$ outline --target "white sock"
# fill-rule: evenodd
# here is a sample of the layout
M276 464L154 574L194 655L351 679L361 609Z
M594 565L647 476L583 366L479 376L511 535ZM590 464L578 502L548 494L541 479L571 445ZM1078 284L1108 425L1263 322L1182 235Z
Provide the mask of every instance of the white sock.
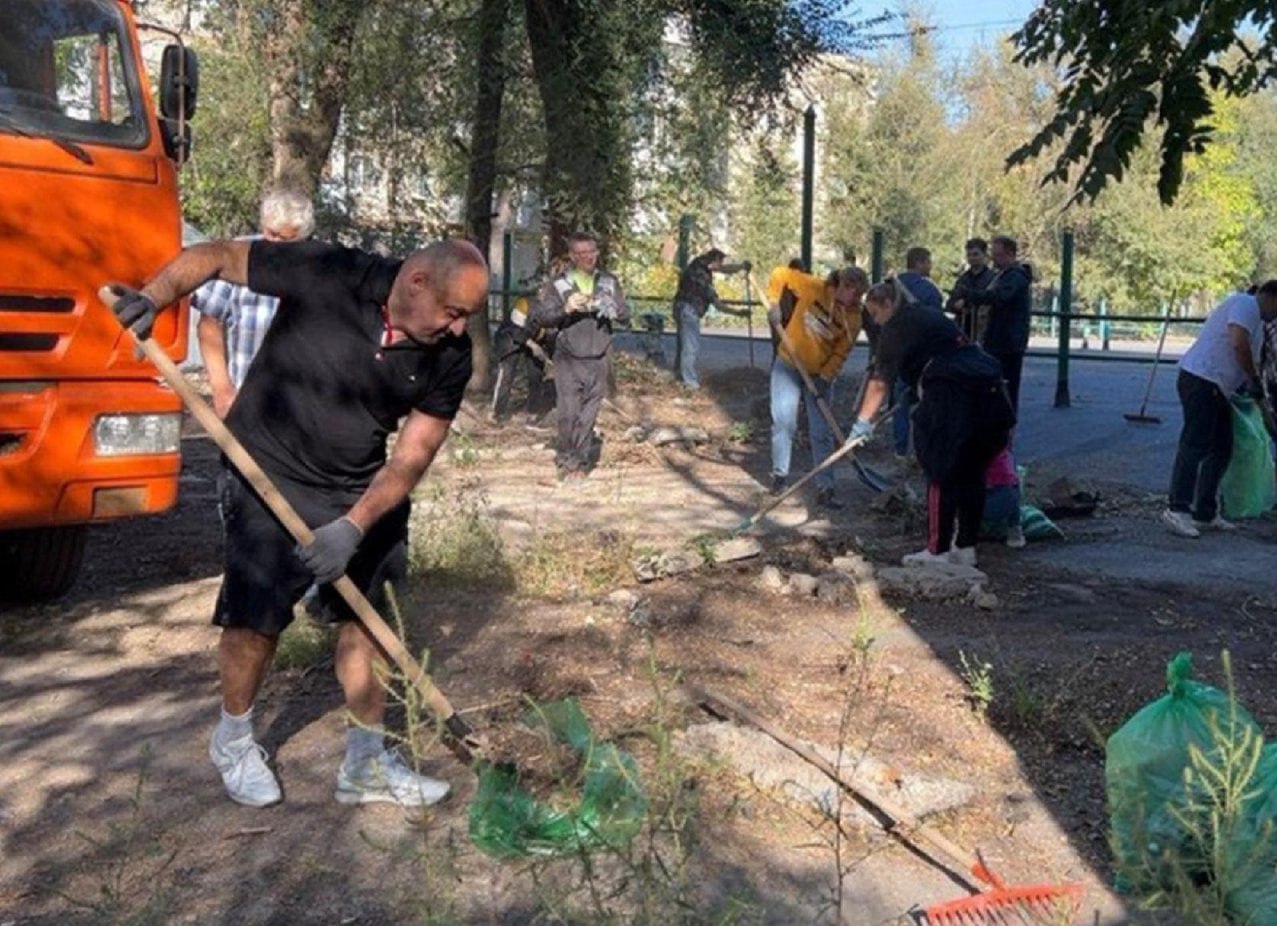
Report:
M356 725L348 726L346 758L349 764L356 765L381 754L384 749L384 733L381 727L368 728Z
M253 733L252 722L253 708L251 707L242 715L232 715L223 707L218 725L213 736L222 744L246 737L252 738Z

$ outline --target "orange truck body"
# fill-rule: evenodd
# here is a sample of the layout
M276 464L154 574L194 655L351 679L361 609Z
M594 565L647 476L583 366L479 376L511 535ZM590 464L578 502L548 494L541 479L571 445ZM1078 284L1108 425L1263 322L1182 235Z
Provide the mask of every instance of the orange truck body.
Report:
M94 434L103 416L164 415L170 428L181 409L179 398L159 381L154 366L135 356L132 340L96 295L107 280L137 286L181 249L181 219L175 164L168 156L146 75L131 6L119 0L2 0L30 18L63 2L119 18L108 49L101 49L48 51L49 82L60 96L82 92L100 118L74 122L61 115L75 106L58 101L56 115L4 123L5 88L0 85L0 532L71 525L164 511L175 504L181 455L178 451L99 454ZM183 305L162 311L154 330L155 342L176 361L187 351L187 308ZM83 74L70 78L51 75L72 54L81 54ZM37 29L49 30L48 22L32 20L23 55L47 42ZM42 118L52 125L70 124L70 134L41 133ZM3 27L20 33L28 21L18 16ZM100 135L74 126L101 124ZM35 106L17 90L18 105Z

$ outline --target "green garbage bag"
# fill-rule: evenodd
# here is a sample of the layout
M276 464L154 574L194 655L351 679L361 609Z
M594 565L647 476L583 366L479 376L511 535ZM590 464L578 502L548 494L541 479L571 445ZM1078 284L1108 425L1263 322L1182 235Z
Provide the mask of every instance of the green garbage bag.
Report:
M1061 529L1041 510L1031 505L1022 505L1020 510L1021 524L1024 535L1029 540L1040 540L1063 539L1065 535Z
M1227 908L1236 922L1248 926L1277 926L1277 743L1263 747L1255 772L1247 786L1248 798L1243 826L1239 828L1226 857L1227 862L1225 899Z
M1201 750L1207 764L1220 764L1221 745L1252 736L1257 746L1262 744L1262 734L1250 714L1224 692L1192 679L1191 653L1180 653L1167 664L1168 693L1141 709L1107 740L1105 780L1119 888L1142 892L1173 887L1178 879L1213 881L1217 846L1204 843L1201 828L1186 824L1212 801L1201 775L1190 774L1190 747Z
M1248 397L1236 396L1232 398L1233 448L1229 464L1220 483L1221 513L1228 518L1257 518L1272 509L1277 498L1274 465L1270 450L1270 439L1263 422L1262 414L1256 402Z
M516 769L486 762L479 770L478 790L469 813L469 833L474 844L487 854L500 859L536 855L560 855L624 845L638 832L647 811L647 801L634 759L611 744L597 742L579 705L572 698L535 707L524 719L525 724L545 727L551 734L577 752L583 759L581 798L574 805L556 806L536 800L520 785Z

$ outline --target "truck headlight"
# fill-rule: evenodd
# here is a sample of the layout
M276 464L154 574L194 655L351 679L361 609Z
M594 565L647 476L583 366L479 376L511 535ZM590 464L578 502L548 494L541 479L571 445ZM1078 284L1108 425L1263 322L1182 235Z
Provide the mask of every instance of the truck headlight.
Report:
M174 453L180 448L181 414L109 414L97 417L94 428L94 440L95 452L102 456Z

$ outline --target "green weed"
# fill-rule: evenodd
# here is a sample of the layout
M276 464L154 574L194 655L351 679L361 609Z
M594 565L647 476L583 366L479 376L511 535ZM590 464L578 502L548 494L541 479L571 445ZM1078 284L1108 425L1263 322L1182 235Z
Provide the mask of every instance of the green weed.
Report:
M992 664L974 655L969 659L966 652L959 650L961 669L959 673L968 688L967 698L977 716L983 720L994 699L995 690Z

